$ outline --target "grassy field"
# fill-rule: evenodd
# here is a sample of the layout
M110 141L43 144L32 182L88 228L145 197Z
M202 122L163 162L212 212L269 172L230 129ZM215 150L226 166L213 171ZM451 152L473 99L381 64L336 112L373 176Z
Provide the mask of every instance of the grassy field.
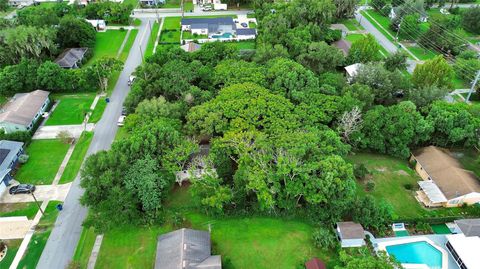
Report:
M444 224L438 224L436 225L431 225L431 227L434 233L437 234L451 234L451 232L449 228Z
M459 216L467 215L468 209L456 208L424 209L416 199L414 191L418 189L417 181L421 178L410 168L407 161L380 154L361 153L357 153L348 157L348 160L357 164L363 163L369 170L371 174L371 180L375 183L375 187L373 191L367 192L377 199L386 201L392 205L396 219L430 217ZM365 190L365 182L357 182L357 193L362 196L368 194ZM412 190L406 188L407 184L411 186Z
M163 29L170 30L179 30L181 25L181 17L166 17L164 20Z
M132 47L136 37L138 33L138 29L132 29L123 49L119 57L119 61L120 60L123 62L125 62L129 54L130 50Z
M182 38L185 39L207 39L208 37L208 35L204 35L192 34L191 32L185 31L184 30Z
M96 41L94 49L94 56L84 65L88 65L103 57L110 57L115 58L125 38L127 31L113 30L109 30L105 32L96 32Z
M21 239L17 239L13 240L3 240L7 245L8 249L6 257L1 261L0 262L0 268L9 268L9 267L13 261L18 250L22 241Z
M71 125L80 124L83 122L85 115L90 109L91 104L92 104L95 97L95 93L86 93L82 94L74 94L56 95L52 98L60 102L55 109L51 114L44 125Z
M15 177L20 183L28 183L40 185L47 184L51 184L68 150L69 145L55 139L49 140L33 140L26 150L26 152L29 156L29 160L21 166Z
M155 45L156 38L159 31L160 25L159 23L155 21L152 27L151 33L149 39L145 53L145 58L150 56L153 55L153 52Z
M180 44L181 32L179 31L174 31L168 30L170 31L162 31L162 33L160 37L160 42L172 43L176 43Z
M38 210L38 206L36 203L30 202L32 203L4 203L0 204L0 217L26 216L29 219L33 219L36 214Z
M97 103L94 110L91 115L88 122L91 123L97 123L101 118L105 109L107 104L104 97L100 97L100 98ZM118 75L114 76L112 76L109 81L109 85L113 85L112 87L112 91L115 84L118 79Z
M232 42L230 44L235 47L239 50L246 49L255 49L256 47L256 42L253 40L248 41Z
M95 242L96 236L96 235L93 228L83 228L81 236L77 245L77 247L75 253L72 259L80 264L80 268L87 268L88 261Z
M344 19L338 22L339 23L344 24L347 28L350 31L363 30L364 28L360 25L356 19Z
M51 201L48 205L45 211L45 216L43 216L37 226L25 253L22 259L21 259L17 268L28 269L34 269L36 266L39 260L55 222L58 212L55 207L61 202Z
M379 12L372 10L368 10L366 11L361 11L362 15L364 15L368 20L370 22L375 26L377 30L381 32L385 37L391 41L395 40L394 39L395 33L392 32L389 27L390 21L388 17L382 16ZM379 25L383 27L385 29L382 29Z
M413 54L420 60L426 60L431 59L438 55L439 54L430 50L424 49L420 47L416 46L417 47L408 47L408 50Z
M61 184L67 183L73 181L78 173L93 136L93 132L83 132L79 139L71 156L59 182Z

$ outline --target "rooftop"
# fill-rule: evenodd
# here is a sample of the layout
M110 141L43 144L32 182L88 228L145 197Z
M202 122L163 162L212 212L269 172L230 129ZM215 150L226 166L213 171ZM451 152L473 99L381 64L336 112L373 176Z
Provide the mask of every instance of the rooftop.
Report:
M480 244L480 237L476 236L467 237L463 234L455 234L453 235L446 235L448 241L458 255L461 259L466 268L480 268L480 259L478 258L479 254Z
M365 237L364 230L361 224L360 224L353 222L337 222L337 227L340 234L342 240L347 239L364 239Z
M478 219L466 219L456 220L454 221L455 223L465 236L480 236L480 218L476 218Z
M480 182L472 172L464 169L457 159L451 156L448 150L433 146L425 147L412 153L417 161L428 174L447 199L451 199L474 192L480 192Z
M351 47L351 43L348 41L344 39L341 39L332 43L333 45L334 46L341 50L342 52L345 56L348 55L349 51Z
M14 95L14 97L5 104L0 112L0 122L9 122L14 124L18 124L22 125L27 126L32 122L34 118L45 102L48 97L49 91L37 90L29 93L19 93Z
M22 150L24 144L23 142L19 142L6 140L1 140L0 143L0 180L3 179L4 175L10 171L10 165L19 151Z
M189 42L181 46L182 49L187 52L193 52L199 50L201 47L202 46L198 44L193 42Z
M252 28L247 28L243 29L237 29L236 33L240 36L241 35L256 35L256 29Z
M308 269L326 269L324 262L315 257L305 263L305 268Z
M73 68L78 62L82 60L85 54L88 50L88 48L70 48L65 50L59 55L55 61L60 67L65 68Z
M155 269L221 269L221 258L219 255L211 256L211 250L210 233L207 231L202 231L183 228L160 236L158 238L156 257L155 265Z

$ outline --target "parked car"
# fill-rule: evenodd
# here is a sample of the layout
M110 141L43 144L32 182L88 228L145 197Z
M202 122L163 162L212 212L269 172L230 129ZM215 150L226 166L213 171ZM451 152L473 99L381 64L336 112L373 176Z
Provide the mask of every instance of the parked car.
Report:
M244 22L240 24L242 27L247 28L248 26L248 24Z
M202 8L202 11L212 11L213 10L212 7L206 6Z
M130 86L131 86L135 80L136 78L136 76L131 75L131 77L130 75L127 83L129 87Z
M13 186L9 189L9 193L12 195L17 194L29 194L34 192L36 188L34 185L28 184L18 184L20 185Z
M124 126L124 122L126 117L125 115L121 115L118 120L117 122L117 126Z

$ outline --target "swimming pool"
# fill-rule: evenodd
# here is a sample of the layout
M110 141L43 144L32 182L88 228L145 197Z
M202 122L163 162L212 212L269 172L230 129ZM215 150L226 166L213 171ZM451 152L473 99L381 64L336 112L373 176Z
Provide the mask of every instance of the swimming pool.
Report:
M232 36L232 34L230 33L224 33L220 35L213 35L210 37L215 38L231 38Z
M386 250L389 255L393 255L400 263L405 264L423 264L427 265L431 269L442 269L442 253L436 248L429 243L425 241L419 241L417 242L413 242L386 246Z

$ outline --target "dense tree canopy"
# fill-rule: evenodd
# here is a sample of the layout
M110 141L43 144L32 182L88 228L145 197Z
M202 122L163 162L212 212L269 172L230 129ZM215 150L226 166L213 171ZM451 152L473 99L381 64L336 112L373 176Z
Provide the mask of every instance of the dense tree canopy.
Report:
M412 80L413 84L419 87L431 86L444 87L450 88L451 87L454 74L453 69L446 61L442 56L438 56L433 59L425 61L425 63L417 65L412 75Z
M82 19L68 16L61 19L58 28L58 32L57 36L60 47L64 48L87 47L92 49L95 45L96 35L95 29L89 23Z

